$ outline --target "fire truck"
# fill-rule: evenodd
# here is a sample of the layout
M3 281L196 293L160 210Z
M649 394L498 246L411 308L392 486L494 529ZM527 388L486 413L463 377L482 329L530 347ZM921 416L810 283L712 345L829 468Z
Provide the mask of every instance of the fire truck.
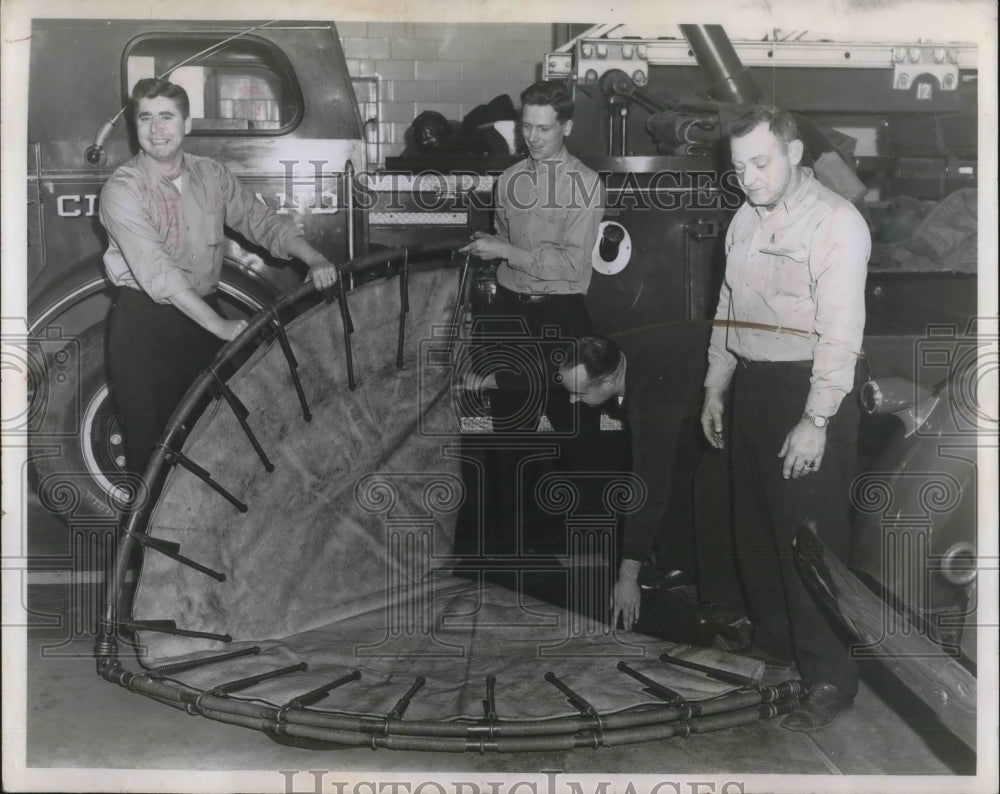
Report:
M136 79L172 72L172 79L188 88L192 100L193 127L186 149L225 162L247 187L280 213L292 216L315 246L333 261L343 261L365 246L360 214L350 211L350 173L367 165L365 131L335 27L329 23L143 22L91 20L35 20L32 39L28 124L28 308L30 337L36 340L30 371L32 459L43 504L65 515L112 516L118 508L112 475L125 465L122 437L104 371L104 317L111 298L101 262L107 239L97 217L99 191L111 173L138 149L121 112ZM243 241L227 237L225 265L218 295L232 316L256 312L304 276L296 266L278 262ZM64 505L49 493L66 493L54 484L70 485L74 497ZM67 78L89 72L86 82Z

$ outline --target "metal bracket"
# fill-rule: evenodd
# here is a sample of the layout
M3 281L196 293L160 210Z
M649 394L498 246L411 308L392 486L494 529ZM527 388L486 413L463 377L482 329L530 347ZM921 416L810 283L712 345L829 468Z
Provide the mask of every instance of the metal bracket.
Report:
M581 84L596 84L604 73L613 70L620 70L627 74L637 86L645 86L649 80L649 66L646 44L628 40L579 41L576 56L576 73ZM547 58L557 57L550 54Z
M701 218L696 218L693 223L686 226L687 233L694 239L699 241L705 239L713 239L719 237L719 224L716 220Z
M545 80L557 79L569 77L573 72L573 57L571 52L552 52L547 54L543 62L544 66L543 71Z
M930 76L936 80L938 90L951 91L957 90L959 79L958 53L956 49L930 46L912 46L908 47L894 47L892 52L893 70L893 89L907 92L919 81L916 100L933 100L934 87L932 83L918 80L923 76Z

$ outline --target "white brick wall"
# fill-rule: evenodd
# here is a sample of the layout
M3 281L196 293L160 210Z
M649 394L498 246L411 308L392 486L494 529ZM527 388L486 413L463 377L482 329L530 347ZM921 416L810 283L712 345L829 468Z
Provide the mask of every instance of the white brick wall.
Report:
M400 154L405 146L405 134L411 120L423 110L437 110L449 118L459 120L476 106L504 93L509 94L517 107L519 91L540 77L542 57L552 49L552 26L548 24L464 24L365 22L346 22L337 25L351 76L377 76L381 78L380 136L382 156Z

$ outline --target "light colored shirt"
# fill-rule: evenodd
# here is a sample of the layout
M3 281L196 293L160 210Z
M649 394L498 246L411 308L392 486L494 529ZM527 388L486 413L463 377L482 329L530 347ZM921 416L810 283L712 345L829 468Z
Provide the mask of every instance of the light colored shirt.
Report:
M109 236L109 246L104 256L105 271L113 284L144 290L155 302L166 303L171 296L190 288L203 297L217 288L224 258L224 224L234 229L250 241L269 250L274 256L287 260L290 241L302 235L294 223L277 215L243 186L223 164L209 158L184 153L181 177L183 188L180 192L172 181L160 173L151 157L141 152L116 170L101 192L99 217Z
M865 283L871 244L869 230L859 211L849 202L820 184L809 169L801 168L801 182L771 210L745 203L734 217L726 236L727 264L711 338L705 387L725 388L730 383L738 357L753 361L813 361L811 386L804 410L814 415L829 417L835 414L845 394L853 388L856 361L861 349L865 318Z
M604 210L603 189L599 176L563 148L557 158L539 163L527 158L504 171L498 179L496 201L496 236L532 253L528 267L516 267L504 260L498 268L497 280L500 285L516 292L542 294L585 294L589 286L592 269L592 256Z

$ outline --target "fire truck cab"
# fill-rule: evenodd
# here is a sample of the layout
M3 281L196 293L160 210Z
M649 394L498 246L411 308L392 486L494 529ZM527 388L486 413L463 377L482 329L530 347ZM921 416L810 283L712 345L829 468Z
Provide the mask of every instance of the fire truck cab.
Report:
M37 489L45 507L65 515L113 517L117 512L116 487L108 476L125 463L120 431L104 373L104 321L111 295L101 261L108 241L98 218L99 193L106 179L138 149L123 110L136 79L166 74L189 91L194 128L186 141L186 151L224 161L249 189L280 213L291 215L313 244L333 261L345 261L353 252L361 213L348 213L344 176L367 165L365 131L335 26L326 22L280 22L276 23L38 19L33 26L28 114L28 309L31 356L30 379L32 463L38 475ZM235 315L255 312L305 275L300 265L278 261L235 236L227 236L225 265L219 292L224 307Z

